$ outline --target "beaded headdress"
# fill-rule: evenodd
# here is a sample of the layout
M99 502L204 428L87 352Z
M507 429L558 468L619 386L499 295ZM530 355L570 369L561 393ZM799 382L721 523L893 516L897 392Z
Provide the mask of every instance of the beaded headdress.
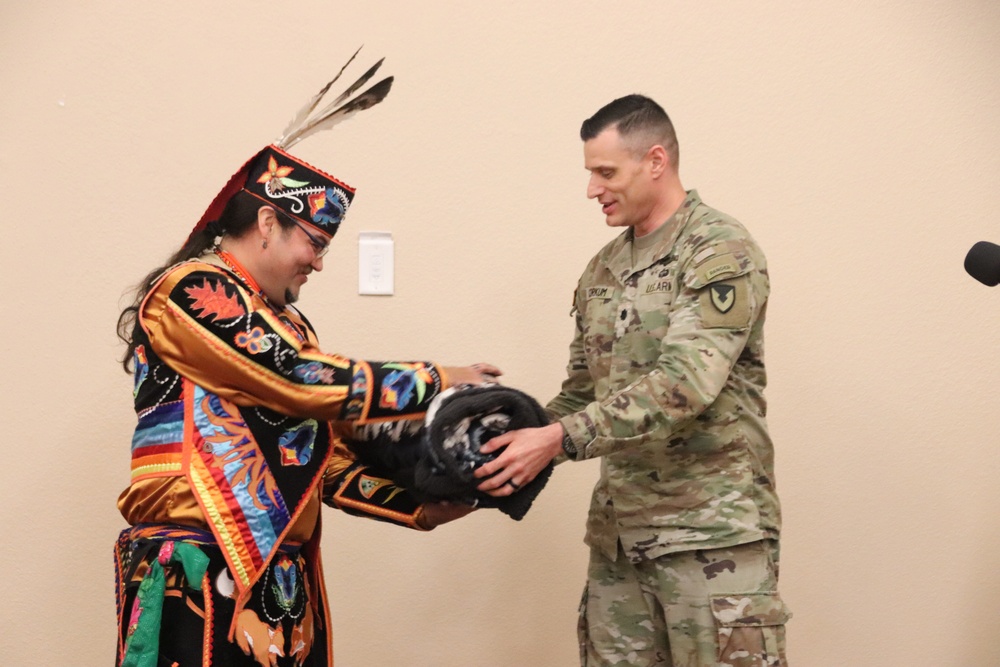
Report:
M211 222L218 219L230 199L241 190L308 226L333 237L353 200L355 189L323 171L289 154L286 150L308 136L330 128L351 117L359 111L370 108L383 100L391 88L393 77L384 78L358 95L351 97L375 75L385 59L380 59L356 81L320 110L316 110L322 100L358 54L359 48L330 82L321 88L294 117L277 140L254 155L234 174L215 198L191 232L191 237L199 233Z

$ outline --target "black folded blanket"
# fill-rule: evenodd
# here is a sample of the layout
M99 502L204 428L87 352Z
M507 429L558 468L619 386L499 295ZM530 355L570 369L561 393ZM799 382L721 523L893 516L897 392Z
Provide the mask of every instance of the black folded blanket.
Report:
M518 390L498 385L466 386L450 388L434 400L424 420L369 424L358 428L354 438L346 443L363 463L384 473L395 482L411 491L421 502L444 501L461 502L483 507L495 507L516 520L522 519L550 477L553 465L549 464L531 481L509 496L496 498L475 489L484 480L473 477L475 470L500 454L501 450L488 454L481 453L479 448L492 438L508 431L548 425L548 419L543 409L533 398Z

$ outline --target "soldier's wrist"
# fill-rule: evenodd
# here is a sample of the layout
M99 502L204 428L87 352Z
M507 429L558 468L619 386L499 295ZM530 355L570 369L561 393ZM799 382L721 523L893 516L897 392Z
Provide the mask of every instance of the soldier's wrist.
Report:
M564 426L561 425L562 431L561 447L563 452L570 460L575 460L578 454L578 449Z

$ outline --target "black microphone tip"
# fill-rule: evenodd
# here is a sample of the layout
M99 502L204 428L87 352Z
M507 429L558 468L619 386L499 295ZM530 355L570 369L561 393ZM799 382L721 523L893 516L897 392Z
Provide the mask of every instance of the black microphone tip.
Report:
M1000 245L985 241L980 241L973 245L966 255L964 266L967 273L978 281L988 286L994 286L1000 283Z

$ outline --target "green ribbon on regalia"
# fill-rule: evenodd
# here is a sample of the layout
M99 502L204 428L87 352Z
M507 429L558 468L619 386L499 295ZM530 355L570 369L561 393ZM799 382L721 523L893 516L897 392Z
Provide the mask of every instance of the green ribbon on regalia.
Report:
M188 587L195 590L201 590L201 584L210 559L195 545L183 542L164 542L157 558L152 561L139 587L135 603L138 608L138 618L130 618L124 658L120 667L156 667L159 653L159 642L164 598L166 588L164 564L179 562L183 567Z

